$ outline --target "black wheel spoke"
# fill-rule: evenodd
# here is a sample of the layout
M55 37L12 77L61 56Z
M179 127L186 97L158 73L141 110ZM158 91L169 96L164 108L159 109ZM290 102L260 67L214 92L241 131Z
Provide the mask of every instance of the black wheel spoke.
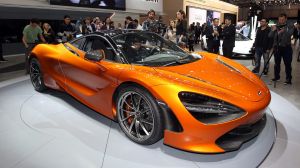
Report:
M33 75L32 80L36 80L39 76L40 75L34 75L33 73L32 77Z
M33 67L37 65L32 65L31 68L32 68L34 72L39 72L39 70Z

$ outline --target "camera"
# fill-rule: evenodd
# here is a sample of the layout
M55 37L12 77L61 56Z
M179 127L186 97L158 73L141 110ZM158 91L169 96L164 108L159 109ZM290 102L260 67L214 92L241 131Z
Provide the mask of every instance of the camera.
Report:
M287 25L288 24L284 24L282 25L276 25L277 29L280 30L284 29Z

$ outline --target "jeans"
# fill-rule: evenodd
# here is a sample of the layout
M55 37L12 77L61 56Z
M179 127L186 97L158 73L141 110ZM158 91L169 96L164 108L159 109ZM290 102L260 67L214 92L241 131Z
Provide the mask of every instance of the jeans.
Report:
M28 43L28 46L30 47L26 48L25 49L25 68L27 75L29 72L29 67L30 69L29 65L29 61L28 63L29 59L28 61L29 55L31 52L31 51L35 45L35 43Z
M280 79L280 73L281 67L280 69L281 63L281 62L282 57L285 65L286 79L287 81L291 81L292 77L291 72L292 74L292 68L291 63L292 65L292 59L293 51L291 46L287 46L285 47L278 47L275 51L274 57L275 61L274 69L275 73L275 79Z
M270 53L266 52L265 52L263 48L256 48L255 51L255 69L254 67L253 72L258 73L259 73L261 64L261 58L263 55L264 63L264 72L262 73L268 73L269 68L269 64L266 65L267 62L269 58L268 54Z

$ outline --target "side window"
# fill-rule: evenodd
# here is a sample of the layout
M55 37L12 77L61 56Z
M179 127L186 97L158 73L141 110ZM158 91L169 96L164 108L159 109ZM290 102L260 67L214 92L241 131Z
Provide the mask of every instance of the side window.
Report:
M71 44L75 47L81 50L82 48L83 43L85 40L85 38L80 38L80 39L73 41Z
M98 51L102 50L104 52L105 56L105 60L115 61L115 53L111 45L105 40L100 37L98 37L88 38L84 46L84 50L85 52L92 51Z
M86 41L85 45L84 46L83 51L88 52L88 51L92 51L93 38L92 40L92 38L88 38Z
M245 41L248 39L246 37L241 34L237 33L236 32L236 36L234 37L236 37L236 41Z

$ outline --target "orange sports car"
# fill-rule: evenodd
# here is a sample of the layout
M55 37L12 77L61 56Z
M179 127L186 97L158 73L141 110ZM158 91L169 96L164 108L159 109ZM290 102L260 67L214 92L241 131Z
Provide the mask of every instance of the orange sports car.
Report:
M107 117L118 122L121 128L129 139L139 144L150 145L164 138L164 144L187 151L202 153L220 153L239 149L244 142L248 141L258 135L264 127L266 122L265 111L271 99L270 92L264 83L255 75L242 65L221 56L204 52L194 53L187 53L175 44L154 33L139 31L135 32L116 30L82 36L70 42L55 44L39 44L33 49L29 59L31 80L35 90L41 92L48 88L64 91L71 95L87 106Z

